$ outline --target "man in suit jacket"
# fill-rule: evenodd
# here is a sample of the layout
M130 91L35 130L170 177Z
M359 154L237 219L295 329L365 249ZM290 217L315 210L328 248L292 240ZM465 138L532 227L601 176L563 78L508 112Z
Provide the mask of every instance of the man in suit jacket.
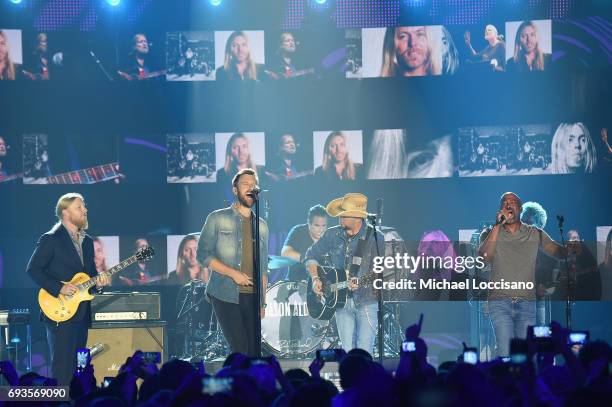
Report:
M93 277L97 275L94 259L93 239L84 233L88 226L87 211L82 195L75 193L68 193L59 198L56 207L56 215L60 221L52 229L41 236L27 266L27 272L38 285L54 296L75 294L78 289L75 285L68 283L77 273L84 272ZM88 329L90 322L90 301L84 301L79 306L74 316L68 321L57 323L50 320L41 314L46 329L51 358L51 376L56 378L61 385L68 385L76 368L76 349L86 347ZM109 277L105 274L101 274L95 289L100 290L102 286L110 284Z

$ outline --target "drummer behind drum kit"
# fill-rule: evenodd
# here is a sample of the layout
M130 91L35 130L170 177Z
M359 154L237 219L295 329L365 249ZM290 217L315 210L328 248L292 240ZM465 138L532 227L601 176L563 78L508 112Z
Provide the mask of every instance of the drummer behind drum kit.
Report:
M306 359L312 358L316 350L339 347L340 345L335 324L335 318L317 319L310 315L308 307L308 285L306 281L279 281L267 288L265 316L261 322L263 349L279 358ZM211 305L205 298L205 283L199 280L194 280L181 288L177 300L178 333L184 335L183 356L200 358L208 361L219 358L225 358L230 352ZM403 331L399 322L401 306L407 300L403 298L396 298L391 295L384 299L384 308L385 356L397 356L403 339ZM381 229L391 250L403 250L403 242L395 230L384 227ZM278 256L269 256L268 269L273 270L288 267L299 263L291 258ZM387 270L383 275L384 281L405 278L403 271Z

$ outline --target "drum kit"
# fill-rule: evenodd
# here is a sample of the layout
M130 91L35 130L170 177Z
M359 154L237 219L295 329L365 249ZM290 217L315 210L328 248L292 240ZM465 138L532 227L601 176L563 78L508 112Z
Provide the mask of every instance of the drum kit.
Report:
M282 280L267 287L265 297L267 306L261 323L263 351L280 358L299 359L311 359L317 349L341 347L334 318L328 321L316 319L309 315L307 305L307 281L290 281ZM211 305L205 298L206 283L196 279L181 288L177 300L177 332L183 336L183 357L196 357L207 361L226 357L230 351ZM404 300L390 297L385 299L383 323L385 335L384 342L384 354L388 357L398 356L403 338L403 330L399 321L401 306ZM275 270L293 266L299 262L288 257L269 255L268 270ZM403 278L397 270L382 274L385 280Z
M177 335L183 339L183 358L190 358L194 357L209 361L226 356L230 353L229 349L211 305L205 298L206 284L200 280L194 280L182 287L179 292L176 303L177 317Z

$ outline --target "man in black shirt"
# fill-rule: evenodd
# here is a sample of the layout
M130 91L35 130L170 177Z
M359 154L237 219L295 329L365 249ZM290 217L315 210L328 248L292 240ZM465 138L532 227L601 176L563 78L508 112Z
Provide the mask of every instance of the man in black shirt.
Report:
M308 213L307 224L300 224L293 227L290 231L284 243L281 253L282 256L289 257L299 262L302 261L306 252L323 234L327 227L327 214L323 205L315 205L309 209ZM290 281L298 281L307 280L308 276L304 265L301 263L290 267L287 279Z

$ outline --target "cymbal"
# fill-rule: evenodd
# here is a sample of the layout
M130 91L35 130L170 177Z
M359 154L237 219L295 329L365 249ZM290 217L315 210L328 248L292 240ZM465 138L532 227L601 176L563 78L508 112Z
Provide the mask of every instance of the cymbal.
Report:
M291 266L297 264L298 264L298 262L292 258L274 255L269 255L268 258L268 269L273 270Z

